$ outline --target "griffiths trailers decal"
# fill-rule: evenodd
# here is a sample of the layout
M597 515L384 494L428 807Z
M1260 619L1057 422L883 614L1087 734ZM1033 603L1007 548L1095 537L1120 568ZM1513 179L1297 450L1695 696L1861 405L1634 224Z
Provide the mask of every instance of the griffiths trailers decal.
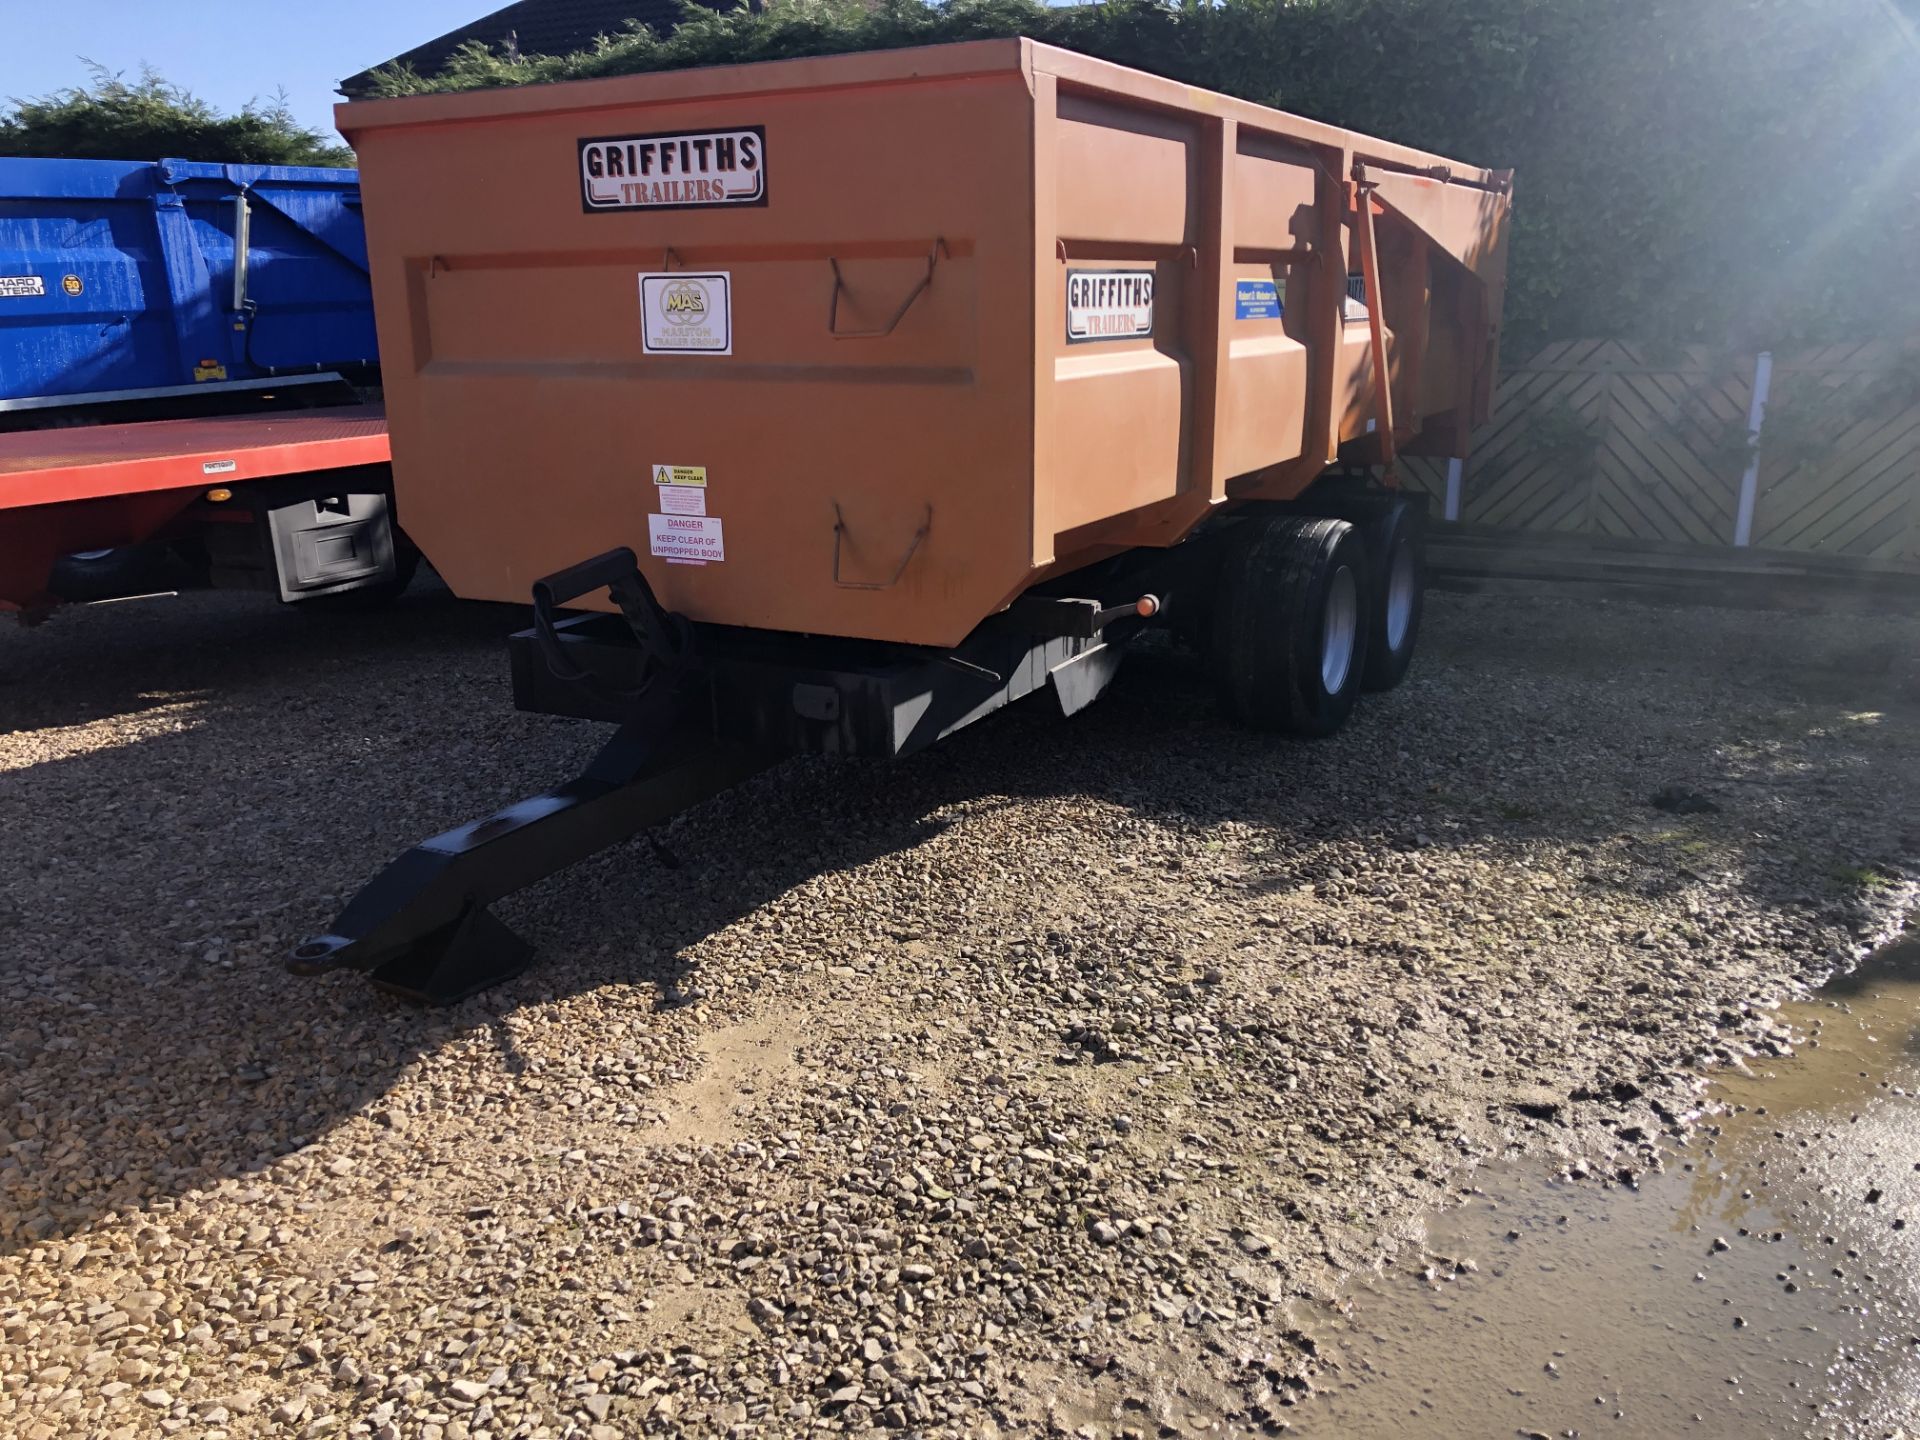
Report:
M597 211L699 208L735 205L764 205L767 199L766 154L764 127L754 126L740 129L595 138L579 140L579 166L584 210Z
M1147 270L1070 271L1067 276L1067 343L1132 339L1153 335L1154 272Z

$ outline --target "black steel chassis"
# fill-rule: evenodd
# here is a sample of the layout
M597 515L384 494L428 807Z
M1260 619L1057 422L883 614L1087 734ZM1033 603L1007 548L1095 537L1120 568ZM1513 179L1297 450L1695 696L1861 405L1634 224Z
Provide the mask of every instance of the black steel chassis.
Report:
M557 788L422 842L383 868L340 912L330 931L294 948L286 963L298 975L358 969L378 988L424 1004L450 1004L516 975L532 961L532 947L489 912L492 902L671 817L791 755L895 758L908 755L1014 701L1050 686L1068 716L1092 702L1114 677L1127 640L1149 625L1163 623L1206 584L1208 543L1191 541L1167 551L1133 551L1032 591L949 650L691 624L660 607L629 548L616 549L535 585L533 627L510 638L515 705L522 710L607 721L620 727L582 774ZM606 588L621 613L560 616L563 606Z

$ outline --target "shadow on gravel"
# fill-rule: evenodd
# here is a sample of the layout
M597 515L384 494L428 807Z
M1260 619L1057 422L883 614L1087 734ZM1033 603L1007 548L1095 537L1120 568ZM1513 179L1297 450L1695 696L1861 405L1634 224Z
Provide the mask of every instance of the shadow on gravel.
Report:
M1644 863L1604 872L1596 883L1657 886L1691 861L1688 845L1733 846L1763 832L1813 853L1883 840L1871 785L1838 786L1801 748L1806 734L1892 700L1876 675L1844 666L1810 680L1785 647L1751 657L1674 654L1658 611L1561 617L1551 653L1496 609L1434 616L1431 649L1402 690L1370 699L1343 735L1315 745L1249 736L1220 721L1196 663L1173 649L1147 648L1097 707L1066 723L1043 695L895 767L796 762L684 816L667 837L684 866L668 872L638 843L604 853L499 908L544 957L529 975L450 1012L410 1011L345 975L314 983L284 975L277 961L378 866L416 840L569 776L602 740L599 727L516 715L509 706L502 613L427 596L381 619L333 627L224 602L6 638L0 644L0 734L132 714L159 691L205 696L194 727L40 762L0 747L0 806L8 814L0 869L0 1254L84 1229L97 1219L260 1169L377 1104L412 1063L464 1033L490 1026L509 1071L518 1065L502 1014L608 987L638 986L666 1006L689 999L701 980L686 951L807 880L920 846L951 822L943 808L1001 798L1084 796L1201 842L1226 821L1251 828L1264 843L1254 890L1327 878L1326 840L1410 849L1475 845L1517 862L1530 844L1597 845L1638 827ZM1722 807L1680 830L1639 798L1671 781L1699 787ZM1743 862L1738 883L1783 902L1784 874ZM1142 858L1177 869L1177 849Z
M382 996L351 975L304 981L283 973L278 960L383 863L415 840L571 776L605 737L601 727L513 712L503 647L514 617L429 596L373 620L326 621L257 610L249 597L209 596L76 614L71 628L0 635L0 813L0 1203L0 1255L86 1230L104 1216L158 1206L224 1178L257 1172L376 1105L414 1062L480 1029L510 1076L528 1068L503 1017L518 1008L609 985L634 986L662 1009L698 999L685 949L810 877L918 844L941 828L920 809L890 803L882 771L849 772L851 792L816 766L811 784L868 797L829 825L767 825L763 806L786 789L778 775L706 807L683 869L667 872L638 841L589 862L613 882L583 906L577 869L530 892L566 917L565 926L529 928L548 962L517 982L448 1012L421 1012ZM198 697L186 719L144 727L155 693ZM66 725L92 728L42 759L40 733Z
M399 655L431 656L438 647L481 648L498 655L504 673L505 637L517 624L518 607L458 601L437 582L421 581L389 609L369 614L326 614L282 605L269 594L205 592L144 596L58 610L42 623L26 628L0 615L0 733L77 725L138 714L169 698L203 700L248 691L277 691L289 708L312 706L317 685L340 672L368 669Z

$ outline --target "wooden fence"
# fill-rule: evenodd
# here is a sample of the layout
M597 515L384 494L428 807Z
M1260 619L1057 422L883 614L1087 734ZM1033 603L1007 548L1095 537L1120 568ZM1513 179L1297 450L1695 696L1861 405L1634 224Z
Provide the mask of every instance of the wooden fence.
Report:
M1495 419L1476 436L1463 468L1442 460L1412 459L1405 462L1405 483L1432 492L1436 510L1471 527L1718 549L1750 549L1851 559L1871 568L1920 569L1920 349L1875 342L1726 360L1696 348L1668 355L1610 340L1554 343L1504 374Z

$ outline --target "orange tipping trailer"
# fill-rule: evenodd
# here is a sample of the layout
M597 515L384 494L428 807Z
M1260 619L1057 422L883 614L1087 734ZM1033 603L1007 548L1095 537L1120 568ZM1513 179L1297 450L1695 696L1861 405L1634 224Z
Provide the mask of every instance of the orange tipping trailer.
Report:
M1168 624L1208 651L1229 712L1253 724L1319 735L1342 723L1360 689L1397 683L1417 637L1424 511L1393 487L1398 453L1459 455L1490 409L1501 314L1511 177L1021 39L343 105L337 118L359 156L400 517L441 575L463 597L536 601L536 625L513 643L517 703L622 723L587 792L564 789L410 852L292 958L296 969L365 968L390 988L436 1000L510 974L526 953L485 911L487 901L786 753L904 754L1034 689L1052 687L1070 713L1100 693L1131 634Z

